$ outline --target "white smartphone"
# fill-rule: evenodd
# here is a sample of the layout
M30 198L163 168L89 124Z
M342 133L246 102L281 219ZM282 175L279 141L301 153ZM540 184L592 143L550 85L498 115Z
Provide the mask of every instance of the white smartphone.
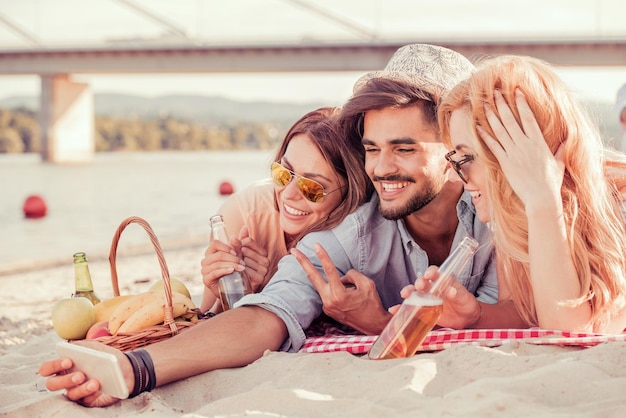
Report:
M100 383L100 391L108 395L121 399L126 399L130 395L124 379L121 367L115 355L62 341L57 343L57 351L60 356L71 358L75 366L69 371L81 371L89 378L97 379Z

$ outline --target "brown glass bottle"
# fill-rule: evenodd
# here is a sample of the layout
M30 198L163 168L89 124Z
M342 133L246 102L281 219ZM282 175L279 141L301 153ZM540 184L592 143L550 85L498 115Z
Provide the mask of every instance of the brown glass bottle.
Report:
M459 245L449 256L439 268L439 278L433 283L428 291L415 291L403 302L398 311L383 330L370 349L367 356L371 359L387 359L409 357L414 355L423 341L436 324L442 314L444 293L457 278L478 247L478 242L470 237L465 237Z
M85 252L78 252L73 255L74 270L75 278L75 290L74 297L84 297L90 300L95 305L101 301L95 293L93 287Z

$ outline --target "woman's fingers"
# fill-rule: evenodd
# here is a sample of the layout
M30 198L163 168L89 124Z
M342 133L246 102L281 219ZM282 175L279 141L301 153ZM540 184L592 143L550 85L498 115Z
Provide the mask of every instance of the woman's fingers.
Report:
M498 110L500 126L502 127L507 134L503 139L507 140L508 139L514 143L522 139L527 136L525 132L516 119L509 105L499 90L494 91L494 98L497 110ZM496 135L500 138L500 133ZM504 144L506 150L506 143L505 145Z
M540 142L545 143L541 130L535 116L530 107L523 93L519 89L515 89L515 99L523 129L526 137L532 140L540 140Z
M497 141L499 145L504 151L506 153L510 152L509 150L514 143L507 129L504 125L501 119L489 105L485 104L484 107L485 115L487 119L489 126L494 134ZM483 133L487 133L484 128ZM500 113L500 109L498 106L498 110Z
M505 157L506 159L507 154L500 142L495 139L484 129L480 125L476 125L476 129L478 133L489 148L495 156L498 161L502 161Z

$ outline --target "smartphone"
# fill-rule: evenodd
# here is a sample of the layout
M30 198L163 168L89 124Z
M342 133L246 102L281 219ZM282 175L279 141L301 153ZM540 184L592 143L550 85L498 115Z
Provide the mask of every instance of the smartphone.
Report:
M82 371L88 378L100 381L100 391L106 394L120 399L124 399L128 398L129 394L120 365L115 355L62 341L57 343L57 351L60 356L69 358L73 361L74 365L70 371Z

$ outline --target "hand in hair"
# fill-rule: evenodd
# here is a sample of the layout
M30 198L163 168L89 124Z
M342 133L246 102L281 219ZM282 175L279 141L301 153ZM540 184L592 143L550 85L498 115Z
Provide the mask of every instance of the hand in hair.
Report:
M496 157L506 178L517 195L524 203L527 213L547 206L560 208L562 204L560 193L564 172L563 147L559 147L555 155L550 151L534 115L527 102L525 96L517 89L514 100L520 115L521 125L517 121L511 109L500 92L496 91L494 96L499 116L489 107L484 108L490 127L497 138L493 138L483 127L478 126L477 131Z

